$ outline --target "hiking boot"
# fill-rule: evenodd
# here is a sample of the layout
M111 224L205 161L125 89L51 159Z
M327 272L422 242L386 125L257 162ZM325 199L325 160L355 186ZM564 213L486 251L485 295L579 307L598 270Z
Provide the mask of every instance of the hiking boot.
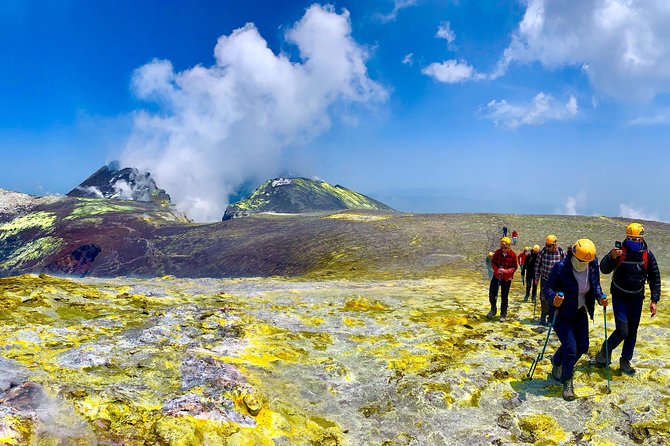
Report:
M628 375L634 375L636 371L631 365L629 361L623 358L620 358L620 371L625 374Z
M611 351L609 351L607 356L606 358L605 349L605 344L603 343L595 358L596 364L596 366L600 367L604 367L605 366L609 363L611 363Z
M574 391L573 382L572 378L570 378L563 383L563 399L567 401L572 401L576 399L576 397Z
M491 308L487 315L486 316L487 319L493 319L495 316L497 312L496 308L495 307L491 307Z
M555 380L560 382L562 371L562 365L554 365L552 360L552 370L551 372L552 376Z
M539 323L539 325L543 326L547 326L548 325L546 316L541 316Z
M500 323L501 322L505 322L506 318L506 315L505 314L501 314L499 318Z
M524 302L528 302L529 297L530 297L529 295L525 295L524 298Z

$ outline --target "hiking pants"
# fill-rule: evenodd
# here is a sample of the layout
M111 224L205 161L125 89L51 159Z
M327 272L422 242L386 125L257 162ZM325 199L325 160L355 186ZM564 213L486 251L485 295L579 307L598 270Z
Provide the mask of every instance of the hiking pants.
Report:
M561 344L552 358L552 365L562 365L561 383L572 378L574 371L574 367L580 356L588 351L589 345L589 338L588 317L586 308L582 306L575 314L574 319L564 319L560 318L560 309L554 326L554 330L559 339Z
M536 301L537 291L537 284L534 283L534 273L533 275L529 274L527 274L526 281L526 296L530 296L531 286L532 288L532 301L534 302Z
M540 281L540 293L541 299L540 297L541 307L541 317L544 318L548 316L553 318L553 311L551 315L550 313L549 315L549 306L546 300L545 299L544 290L546 283L548 279L541 278Z
M499 285L501 290L501 315L506 317L508 306L508 296L511 284L511 280L509 281L502 280L500 281L495 277L493 277L490 282L489 295L489 300L492 307L497 313L497 298Z
M637 337L637 333L641 316L644 299L644 294L632 295L612 292L612 303L615 320L616 328L608 340L608 347L611 353L623 340L623 345L621 357L629 361L632 359Z

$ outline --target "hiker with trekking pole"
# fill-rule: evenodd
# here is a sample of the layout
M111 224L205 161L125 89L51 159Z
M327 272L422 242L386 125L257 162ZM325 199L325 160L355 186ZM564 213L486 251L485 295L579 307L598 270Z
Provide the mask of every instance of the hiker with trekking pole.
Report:
M542 291L542 297L550 306L549 315L553 320L553 328L561 344L552 358L552 377L563 384L563 397L567 402L575 399L573 380L574 367L580 356L589 350L589 335L588 318L593 319L596 299L601 307L606 307L608 303L607 297L603 294L600 284L600 272L594 243L588 239L581 239L576 241L565 258L554 266Z
M545 240L545 245L538 254L537 264L535 266L535 272L534 285L540 284L540 295L544 297L544 287L554 266L565 258L565 253L562 248L558 247L557 242L557 237L550 233ZM549 307L544 298L540 299L541 307L541 315L539 324L546 326ZM534 318L535 316L535 308L534 310Z
M613 273L610 290L612 297L612 303L616 329L609 338L602 346L596 357L596 365L601 366L609 365L613 350L623 341L623 346L619 363L621 372L628 375L633 375L635 370L630 363L636 343L638 329L645 297L645 282L648 282L651 294L650 312L652 318L656 313L657 302L660 300L661 284L660 272L655 257L644 240L645 234L644 227L638 223L632 223L627 226L626 233L626 238L623 243L615 241L615 247L603 258L600 269L603 274Z

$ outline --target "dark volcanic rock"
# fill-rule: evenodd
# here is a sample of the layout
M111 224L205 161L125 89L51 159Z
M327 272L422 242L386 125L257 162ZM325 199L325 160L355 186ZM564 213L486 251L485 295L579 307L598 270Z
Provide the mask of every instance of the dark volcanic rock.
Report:
M60 258L48 265L45 269L51 273L61 273L71 275L85 276L90 272L93 267L93 263L98 255L102 250L101 246L92 243L90 244L86 244L81 246L69 254Z
M102 167L74 189L66 194L73 197L104 198L112 198L148 202L152 202L167 207L172 203L170 197L164 189L159 189L148 172L141 172L134 168L128 168L120 169L117 162L114 162Z
M223 217L224 221L229 219L247 216L254 213L270 212L291 214L321 212L355 209L394 211L390 207L371 198L338 185L333 186L325 182L303 178L276 178L267 181L253 192L248 198L239 202L228 206Z
M30 381L28 381L19 385L12 385L0 399L0 405L7 406L19 411L32 411L36 410L44 399L44 394L41 386L37 383Z

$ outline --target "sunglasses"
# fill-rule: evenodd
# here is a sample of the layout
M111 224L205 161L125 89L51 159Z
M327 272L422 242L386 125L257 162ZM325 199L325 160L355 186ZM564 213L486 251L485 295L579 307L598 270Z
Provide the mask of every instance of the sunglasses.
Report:
M552 243L554 244L545 244L545 246L549 248L552 247L556 246L556 243Z
M638 242L642 241L642 238L640 237L628 237L626 238L634 242Z

